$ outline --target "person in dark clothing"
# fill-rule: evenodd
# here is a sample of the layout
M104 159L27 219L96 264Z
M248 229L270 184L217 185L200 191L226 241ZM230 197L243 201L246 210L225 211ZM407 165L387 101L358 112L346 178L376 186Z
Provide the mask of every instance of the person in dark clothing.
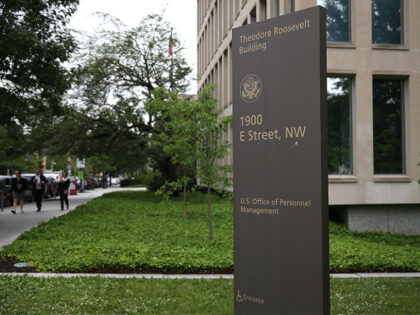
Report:
M45 186L46 180L45 176L41 174L39 169L37 169L36 172L36 176L32 179L33 184L33 188L36 202L37 206L37 212L40 212L42 207L42 201L45 189Z
M23 208L24 199L25 195L25 191L27 186L26 179L22 178L21 176L21 172L22 171L18 170L15 172L16 178L12 178L12 190L14 202L13 205L13 210L10 211L14 214L16 214L16 210L18 201L19 200L21 213L24 213Z
M58 191L60 195L61 211L65 210L64 209L64 203L65 203L67 207L67 211L69 209L68 192L69 187L70 183L70 179L68 177L66 172L64 170L62 173L62 176L59 181L58 186Z

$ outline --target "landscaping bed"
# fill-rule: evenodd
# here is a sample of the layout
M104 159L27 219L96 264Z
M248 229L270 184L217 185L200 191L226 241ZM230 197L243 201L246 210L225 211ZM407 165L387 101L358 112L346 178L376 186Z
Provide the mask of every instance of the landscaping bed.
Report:
M0 253L0 258L13 257L37 267L38 271L49 272L153 272L176 273L233 273L233 241L232 226L233 222L231 202L213 196L214 241L209 240L208 230L206 194L196 193L190 195L188 222L184 218L183 202L179 200L165 201L148 192L138 192L125 191L105 195L77 208L66 215L55 218L23 234L14 242L3 249Z
M149 192L137 192L125 191L105 195L79 207L67 214L51 220L22 234L17 240L0 251L0 260L11 259L29 263L40 272L159 273L233 273L233 216L232 201L213 195L214 240L210 241L208 235L207 204L206 195L198 192L189 194L189 214L188 221L184 220L183 198L179 197L166 201ZM359 233L351 232L345 227L330 222L330 272L389 272L420 271L420 236L385 233Z

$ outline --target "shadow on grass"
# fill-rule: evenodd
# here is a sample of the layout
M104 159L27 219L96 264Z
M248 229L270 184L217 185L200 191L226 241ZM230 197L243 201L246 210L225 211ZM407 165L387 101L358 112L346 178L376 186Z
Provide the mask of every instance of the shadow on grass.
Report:
M410 234L399 234L388 232L362 232L350 231L345 225L334 223L330 224L330 233L337 235L350 236L356 239L383 244L389 245L402 246L412 246L418 248L420 251L420 235Z

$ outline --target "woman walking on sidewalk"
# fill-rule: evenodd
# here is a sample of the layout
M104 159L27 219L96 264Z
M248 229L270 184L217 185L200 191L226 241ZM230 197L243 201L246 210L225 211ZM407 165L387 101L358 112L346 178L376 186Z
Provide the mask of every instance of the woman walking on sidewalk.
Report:
M66 171L62 171L62 176L59 181L58 186L58 190L60 195L61 211L65 210L64 209L64 202L66 203L67 209L69 209L68 192L69 187L70 183L70 180L67 175Z
M18 201L20 202L20 205L21 213L24 213L23 208L23 204L25 195L26 185L26 181L25 179L21 177L21 172L22 171L18 170L15 172L16 178L12 178L12 189L14 202L13 205L13 210L10 211L14 214L16 214L16 210Z

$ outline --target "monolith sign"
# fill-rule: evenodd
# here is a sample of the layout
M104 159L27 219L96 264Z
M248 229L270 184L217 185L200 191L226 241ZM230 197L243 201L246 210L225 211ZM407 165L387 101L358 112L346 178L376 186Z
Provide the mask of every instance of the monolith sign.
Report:
M291 14L244 26L233 30L233 85L234 187L234 226L235 314L329 314L328 225L328 198L326 108L326 47L325 8L315 7Z

